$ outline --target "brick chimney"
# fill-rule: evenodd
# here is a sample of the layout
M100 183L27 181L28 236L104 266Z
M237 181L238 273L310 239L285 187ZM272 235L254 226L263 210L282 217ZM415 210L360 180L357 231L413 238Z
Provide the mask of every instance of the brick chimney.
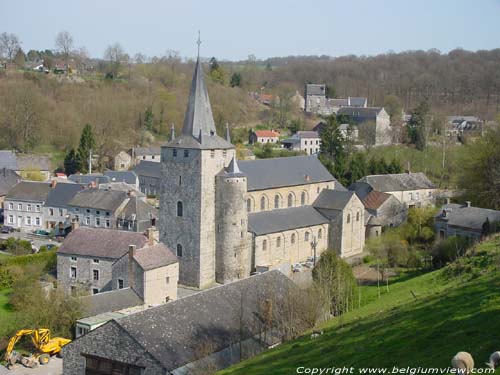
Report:
M133 258L135 257L136 253L136 246L134 245L129 245L128 256L128 271L129 287L135 290L135 280L133 270Z
M57 183L57 180L53 179L51 182L51 185L50 185L52 189L56 187Z
M72 232L76 230L77 228L78 230L79 224L79 223L77 219L73 218L71 224L71 226Z
M148 228L146 232L146 234L148 241L148 246L153 246L154 244L154 228Z

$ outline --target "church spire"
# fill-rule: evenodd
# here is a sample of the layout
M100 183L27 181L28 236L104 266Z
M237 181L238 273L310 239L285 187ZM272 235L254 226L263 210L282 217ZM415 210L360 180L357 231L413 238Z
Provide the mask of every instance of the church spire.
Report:
M236 156L234 156L231 161L228 167L227 172L231 174L241 174L241 172L237 163L237 161Z
M204 79L203 70L200 62L199 49L201 42L200 38L198 36L198 56L190 90L189 99L182 130L182 134L186 135L190 135L201 140L200 133L204 137L217 134L209 99L208 93Z
M231 143L231 139L230 134L229 124L227 122L226 124L226 141L230 143Z

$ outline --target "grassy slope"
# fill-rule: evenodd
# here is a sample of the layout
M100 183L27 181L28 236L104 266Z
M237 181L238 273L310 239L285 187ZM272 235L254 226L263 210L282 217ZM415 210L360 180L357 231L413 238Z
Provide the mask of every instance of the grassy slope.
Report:
M220 374L293 374L298 366L324 367L335 366L373 367L412 366L448 366L453 355L460 350L470 351L476 361L476 365L481 366L488 358L490 353L500 348L500 238L479 245L477 256L467 259L460 275L450 275L455 266L450 267L405 280L399 280L390 285L390 293L384 291L380 299L376 299L376 287L363 288L364 298L371 301L364 306L337 319L333 319L324 326L325 333L317 339L310 339L308 335L278 347L252 359L225 370ZM417 295L416 299L412 296L411 290Z
M0 337L2 337L4 333L8 330L14 319L14 315L10 307L9 302L9 297L10 289L4 289L0 291Z

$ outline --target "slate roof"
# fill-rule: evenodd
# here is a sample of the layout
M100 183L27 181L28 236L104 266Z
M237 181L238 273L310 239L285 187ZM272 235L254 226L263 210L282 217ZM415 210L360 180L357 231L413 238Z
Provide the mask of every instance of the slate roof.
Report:
M21 176L19 175L13 170L5 168L1 168L0 171L0 196L5 196L14 185L15 185L22 180Z
M367 102L367 98L363 97L350 97L348 98L349 104L350 106L357 107L362 107L366 106Z
M318 132L314 131L299 131L296 133L297 137L306 139L313 138L319 138L319 136Z
M146 221L152 218L158 218L159 214L159 210L137 197L131 197L127 204L121 212L119 216L129 219L135 214L135 220L140 221Z
M116 211L128 196L126 192L114 190L107 190L95 188L88 188L77 193L68 203L71 206L90 208L111 211Z
M351 116L353 120L358 122L373 119L374 121L383 108L381 107L341 107L337 113L337 114L342 115L346 115Z
M130 245L134 245L138 248L142 248L147 242L147 238L141 233L100 228L79 227L70 233L66 238L61 246L57 251L58 253L76 255L101 257L106 258L117 259L127 253Z
M82 297L82 302L84 310L84 315L82 318L93 316L109 312L112 312L132 307L139 306L144 304L143 300L137 295L133 289L129 288L124 288Z
M482 227L487 218L490 223L500 221L500 211L476 207L467 207L467 205L455 204L445 204L439 214L435 216L436 219L446 221L448 225L477 230L482 230ZM443 210L445 209L449 210L447 219L443 217Z
M52 207L58 207L62 208L67 207L69 202L76 194L84 189L83 185L71 183L57 183L55 187L51 188L48 194L45 206Z
M142 161L134 167L133 170L138 176L145 176L149 177L160 178L161 176L161 163L150 161Z
M191 86L190 92L181 135L165 145L167 147L205 149L230 149L235 147L232 144L217 135L208 94L204 79L204 74L198 57L196 64Z
M338 107L348 106L349 104L348 99L329 99L328 102L328 104L333 106Z
M272 158L268 159L248 160L238 162L241 172L247 176L248 180L248 191L254 191L280 187L302 185L321 182L334 181L335 188L340 190L345 188L335 179L315 156L296 156L294 157Z
M159 146L154 146L150 147L139 147L133 148L133 152L135 156L145 156L160 155L161 151L161 147Z
M50 183L43 182L25 181L21 181L12 187L6 196L6 199L23 201L40 202L45 202L47 198L48 194L50 190Z
M172 264L177 263L178 259L168 247L162 243L157 244L152 246L146 247L136 250L136 255L135 253L134 259L141 268L146 271L166 266Z
M19 154L17 156L17 162L18 170L32 170L49 171L52 169L51 164L50 157L45 155Z
M328 223L328 219L323 216L312 206L302 206L268 211L256 213L250 213L248 216L248 223L249 231L258 235L280 232L293 229L301 228Z
M322 209L339 210L343 210L351 199L355 193L347 190L343 191L328 189L323 189L312 205L315 208Z
M138 181L138 177L134 171L107 171L103 174L108 177L109 177L111 183L112 182L124 182L131 185L136 185Z
M13 170L18 170L17 166L17 162L16 155L14 151L8 150L0 150L0 168L5 168Z
M101 183L108 183L110 182L110 178L100 173L95 173L91 174L74 174L69 176L68 179L69 180L73 182L81 184L88 185L92 183L96 183L97 185Z
M200 344L207 343L212 352L217 352L235 343L241 337L245 339L256 334L263 329L260 320L262 300L270 299L276 307L284 297L289 294L289 290L296 287L292 281L279 271L275 270L210 289L140 312L113 321L107 324L116 324L120 327L162 365L168 372L196 360L199 352Z
M374 175L370 175L362 178L357 182L366 182L375 190L382 192L403 191L426 189L436 189L435 185L428 179L424 173L421 172L417 173L404 173L396 174Z
M371 192L366 195L362 201L366 209L370 209L377 210L385 201L391 197L391 194L389 194L372 190Z
M306 95L314 95L325 96L326 94L326 88L325 84L307 84L306 87Z

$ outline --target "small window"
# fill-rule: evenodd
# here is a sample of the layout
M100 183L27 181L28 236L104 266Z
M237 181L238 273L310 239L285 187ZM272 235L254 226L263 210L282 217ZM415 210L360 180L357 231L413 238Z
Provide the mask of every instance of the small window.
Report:
M155 155L152 155L152 159L154 160L155 159Z
M168 275L166 278L166 283L167 285L170 284L170 278Z
M32 205L31 204L27 204L27 211L31 211L32 209Z
M267 240L263 240L262 245L262 250L265 251L267 250Z
M13 203L9 203L9 210L13 210L14 208L14 207Z
M347 216L347 223L350 223L351 219L351 217L349 213Z
M291 238L291 244L295 244L295 241L296 237L295 233L292 233Z
M71 267L70 270L70 278L75 279L77 278L77 268L75 267Z
M184 150L183 154L184 152L184 157L189 157L189 150L185 149L187 150Z
M90 225L90 217L85 217L85 223L86 225Z
M99 270L93 270L93 279L94 281L98 281L99 279Z
M36 217L35 220L35 224L36 226L40 226L41 225L41 221L39 217Z
M304 240L307 241L309 241L310 233L307 231L306 231L304 236Z
M276 240L276 247L278 247L278 249L281 245L281 237L278 237Z
M40 212L41 208L41 207L38 203L35 207L36 212Z
M318 239L322 239L322 230L321 227L318 231Z
M77 261L77 257L73 256L72 255L70 259L72 260L70 261L75 261L76 262Z
M247 199L247 212L251 212L252 210L251 211L252 207L252 204L251 199Z
M95 226L99 227L100 225L100 218L98 217L96 217L95 222Z
M183 203L180 201L178 201L177 204L177 217L183 217Z
M106 216L109 216L111 214L108 212L106 212Z
M92 289L92 294L94 294L94 295L99 293L99 289L95 288Z
M59 211L59 216L63 216L64 214L64 212L62 208L60 208Z
M106 219L105 224L106 228L110 228L110 220L108 219Z
M49 209L49 214L50 216L54 216L54 209L52 208Z
M86 209L86 212L89 213L91 212L90 209Z
M172 153L173 157L177 157L177 149L173 149Z
M432 197L432 192L430 191L429 190L428 195L429 198Z
M122 279L118 279L117 282L117 288L119 289L123 289L124 287L124 280Z
M301 205L305 205L306 203L306 194L307 193L303 192L301 194Z
M280 207L280 197L279 195L275 195L274 202L274 207L275 209L279 209Z
M263 195L263 197L261 197L260 204L260 209L261 211L265 210L266 206L266 199Z
M94 258L92 262L95 264L99 264L99 260L100 259Z
M100 211L98 210L96 210L96 215L100 215Z
M177 244L176 251L177 249L177 255L178 257L182 257L183 252L183 248L181 244Z
M360 219L360 215L359 210L356 215L356 220L358 223Z
M18 204L18 210L21 211L22 211L22 204Z
M210 154L211 158L215 158L215 150L211 149L210 152Z
M321 193L320 192L320 188L318 185L317 190L317 194Z
M223 158L226 158L227 156L227 150L223 150Z
M288 196L287 201L288 199L287 206L289 207L293 207L293 195L291 192Z
M27 216L25 221L26 225L31 225L31 217L29 216Z

